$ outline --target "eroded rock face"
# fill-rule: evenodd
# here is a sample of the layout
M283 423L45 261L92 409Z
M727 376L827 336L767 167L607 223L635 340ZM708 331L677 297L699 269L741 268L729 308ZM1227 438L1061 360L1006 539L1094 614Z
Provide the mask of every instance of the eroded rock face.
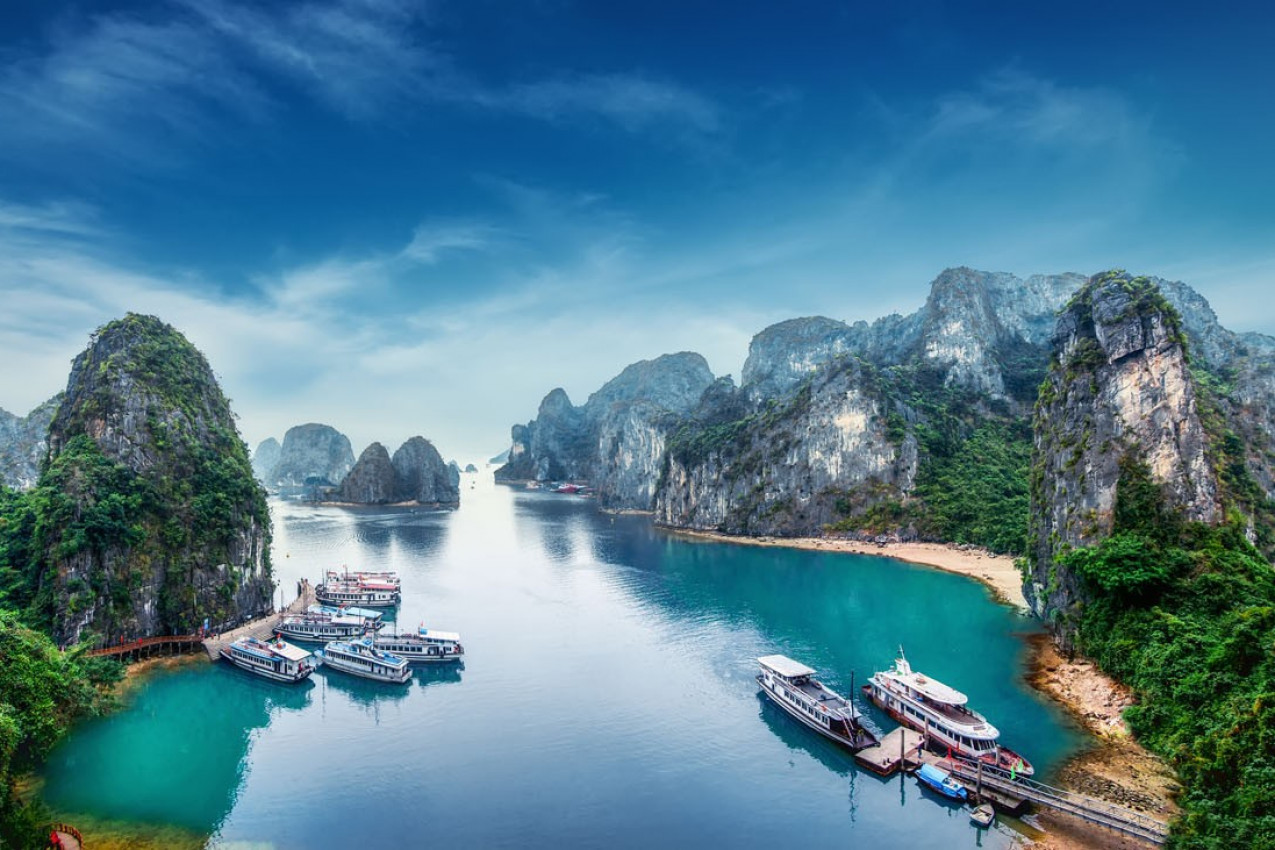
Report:
M296 487L319 484L333 486L343 480L355 463L351 445L347 437L328 424L310 423L290 428L285 435L278 460L266 483L271 486Z
M395 470L387 450L378 442L374 442L363 451L358 460L336 490L334 496L337 501L364 504L384 504L399 501Z
M61 394L43 403L22 418L0 409L0 481L10 487L25 490L35 485L39 475L39 466L47 451L47 437L48 429L62 396Z
M104 639L190 632L206 618L219 624L259 615L270 610L273 586L269 560L270 523L264 493L254 477L230 407L204 357L176 330L153 317L130 314L99 329L88 348L75 359L63 401L49 427L49 464L39 483L67 506L46 536L40 587L50 600L48 611L55 638L65 645L93 632Z
M397 501L413 501L422 504L435 504L445 506L456 506L459 502L458 482L453 482L451 472L439 453L430 441L420 436L415 436L406 441L394 454L392 461L395 474Z
M865 385L864 366L855 358L845 358L834 368L822 370L788 403L763 415L734 421L720 439L670 452L655 503L657 521L671 526L745 534L792 535L817 529L836 518L836 502L851 491L897 496L910 489L917 469L916 441L910 435L895 443L888 438L882 403Z
M1064 548L1091 545L1110 534L1122 459L1129 455L1146 465L1153 480L1160 485L1168 504L1189 520L1211 523L1220 519L1222 509L1217 477L1209 458L1209 439L1201 417L1179 320L1151 280L1109 275L1094 278L1059 317L1054 342L1056 361L1041 392L1034 423L1035 438L1033 495L1033 569L1026 585L1028 599L1037 615L1058 620L1083 596L1076 578L1053 566L1053 559Z
M588 398L583 406L576 408L562 389L554 389L542 402L536 419L524 426L514 426L508 463L496 472L497 480L586 480L595 484L601 503L607 507L649 509L662 456L665 432L671 423L694 408L705 389L714 382L712 373L701 355L684 352L632 364Z
M252 465L254 473L258 480L264 483L273 480L273 473L281 456L282 448L279 442L275 438L271 437L259 443L252 455Z

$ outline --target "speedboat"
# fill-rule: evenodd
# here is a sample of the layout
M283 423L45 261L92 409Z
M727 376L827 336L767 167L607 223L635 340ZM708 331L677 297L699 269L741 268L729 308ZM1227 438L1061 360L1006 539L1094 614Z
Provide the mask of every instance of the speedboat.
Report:
M932 678L912 670L901 649L892 670L875 673L863 687L865 694L879 707L900 723L922 732L932 749L941 750L944 746L954 755L982 762L1018 776L1029 777L1035 770L1022 756L999 743L999 731L980 714L967 706L968 699L966 695Z
M781 654L757 658L761 669L756 678L765 693L771 700L804 725L829 738L855 751L878 744L877 738L862 724L862 716L851 702L825 686L815 678L813 669Z
M272 641L264 641L248 636L239 638L220 649L220 656L240 668L271 680L293 683L302 681L310 676L316 667L310 652L291 645L280 639Z
M923 764L916 772L917 779L926 787L951 799L963 801L968 800L968 792L966 788L954 779L945 771L932 764Z

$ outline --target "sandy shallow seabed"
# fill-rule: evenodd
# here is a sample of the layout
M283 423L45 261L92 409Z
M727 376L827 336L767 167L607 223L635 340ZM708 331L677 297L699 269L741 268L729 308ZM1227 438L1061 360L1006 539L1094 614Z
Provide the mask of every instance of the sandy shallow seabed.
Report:
M1134 702L1130 691L1103 674L1091 661L1078 657L1070 661L1061 655L1049 635L1031 635L1028 683L1064 706L1076 721L1096 737L1096 745L1067 761L1056 780L1061 786L1078 793L1107 800L1167 820L1179 812L1173 798L1179 789L1174 774L1162 761L1134 741L1120 714ZM1022 591L1022 578L1012 558L978 549L934 543L877 543L825 538L746 538L717 533L666 529L670 534L712 541L891 557L967 576L986 585L1000 601L1025 612L1029 609ZM1041 826L1041 833L1023 839L1038 850L1131 850L1148 847L1148 843L1068 817L1040 812L1030 819Z

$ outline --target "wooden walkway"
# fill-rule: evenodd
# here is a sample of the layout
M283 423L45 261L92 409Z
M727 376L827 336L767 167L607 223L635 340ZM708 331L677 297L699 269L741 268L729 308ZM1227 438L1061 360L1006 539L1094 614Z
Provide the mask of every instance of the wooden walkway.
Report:
M216 661L220 656L221 649L241 637L250 636L263 640L269 639L273 634L273 630L283 615L303 612L316 602L313 585L303 579L301 594L280 613L274 613L245 624L231 631L222 633L215 638L210 638L203 641L203 645L211 660Z
M949 772L972 792L979 792L998 803L1001 796L1022 800L1079 818L1087 822L1105 827L1156 845L1166 844L1169 830L1168 824L1140 812L1098 799L1085 796L1022 777L1011 778L1008 772L985 765L980 769L977 763L962 758L948 759L926 752L924 756L925 760Z
M901 768L907 772L920 766L924 736L919 732L903 727L898 727L883 737L878 745L866 748L855 753L855 758L860 764L879 775L888 776L893 774Z
M202 639L197 635L171 635L142 638L92 650L85 654L95 657L114 657L125 661L176 654L193 651L199 647Z

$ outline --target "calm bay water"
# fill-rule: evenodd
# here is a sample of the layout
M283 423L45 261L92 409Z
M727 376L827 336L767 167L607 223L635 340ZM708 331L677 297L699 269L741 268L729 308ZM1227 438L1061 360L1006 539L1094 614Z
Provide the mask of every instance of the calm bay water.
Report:
M468 474L462 484L463 508L449 515L398 509L351 510L275 504L275 567L287 594L298 579L334 567L393 568L404 576L399 624L461 631L467 653L463 668L418 669L408 687L372 683L321 670L301 688L268 683L224 665L200 665L151 677L125 711L80 727L48 762L45 797L60 812L182 827L212 835L214 845L295 848L402 846L506 847L685 846L707 842L736 847L827 841L885 847L1006 846L1007 834L972 829L964 812L920 791L912 778L883 780L856 769L851 755L803 728L758 695L755 657L780 651L814 667L842 693L891 662L901 642L915 667L961 689L1046 776L1084 740L1020 681L1031 622L992 602L983 588L967 579L886 559L689 541L654 530L646 518L599 516L590 500L503 488ZM885 730L890 721L872 708L869 715Z

